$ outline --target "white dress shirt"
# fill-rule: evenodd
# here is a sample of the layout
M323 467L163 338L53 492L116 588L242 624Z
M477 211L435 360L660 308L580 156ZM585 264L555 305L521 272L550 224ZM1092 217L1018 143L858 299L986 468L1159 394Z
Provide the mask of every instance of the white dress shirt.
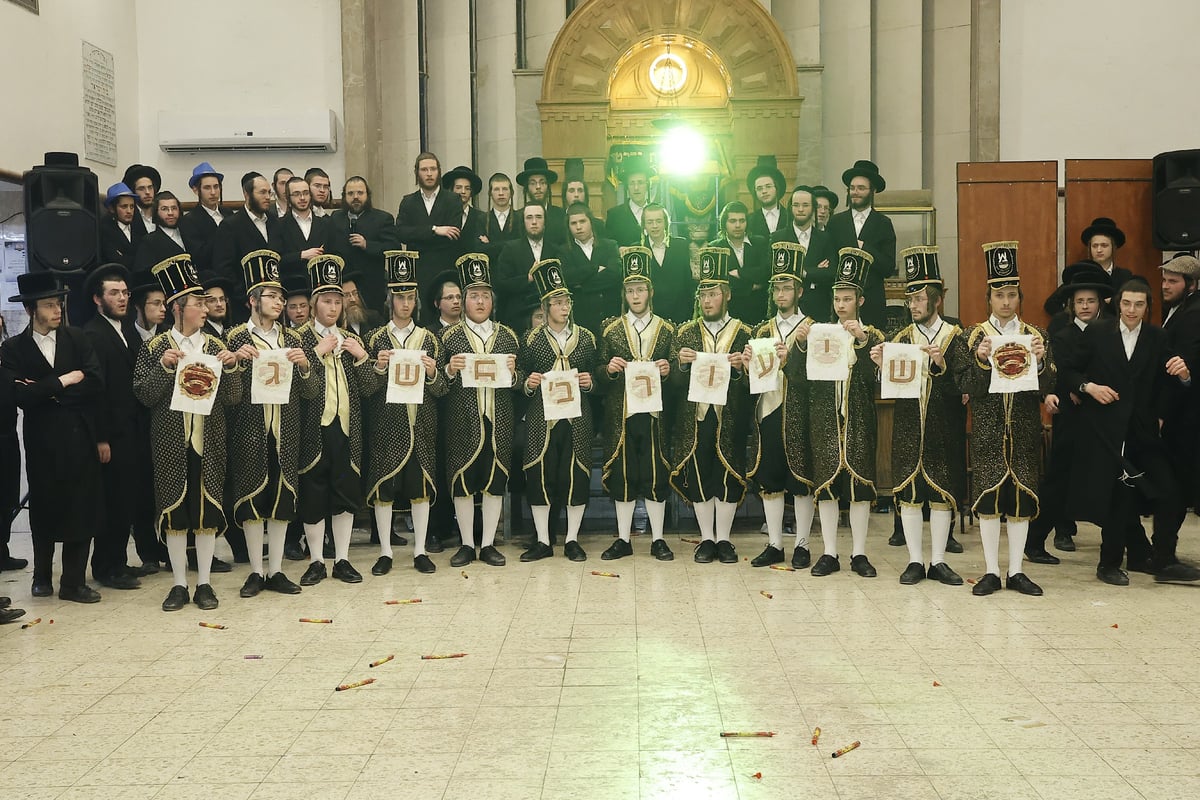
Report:
M308 214L302 216L293 210L292 214L300 229L306 241L310 235L313 222L313 217L311 209Z
M920 323L916 323L916 328L921 335L925 337L928 342L932 344L940 333L945 323L941 318L935 316L932 322L933 324L928 326Z
M768 230L772 233L776 231L779 225L780 215L780 208L778 204L771 208L763 208L762 212L767 225Z
M132 241L132 231L131 224L128 224L118 221L118 228L124 235L127 241L131 243Z
M219 225L223 220L223 215L220 210L219 206L216 208L210 208L202 205L201 207L208 213L215 223Z
M405 328L400 328L396 326L394 321L389 321L387 326L390 334L396 342L403 346L414 331L416 327L415 323L411 319L409 323Z
M545 329L550 333L557 346L559 354L565 353L568 342L573 332L573 326L567 324L561 331L557 331L548 324Z
M1008 335L1006 334L1016 335L1021 333L1021 323L1018 316L1011 318L1008 323L1002 325L994 315L989 315L989 323L1001 334Z
M648 243L656 261L660 266L664 263L667 246L667 238L665 235L660 242L656 243L651 239Z
M628 206L639 224L641 226L645 205L637 205L633 200L628 201Z
M861 231L872 209L869 207L862 210L852 210L852 217L854 224L857 238L858 236L861 240Z
M715 321L703 320L704 326L715 339L719 334L730 321L731 319L730 315L727 313L719 320Z
M433 192L428 194L423 190L420 191L422 201L423 201L427 214L432 214L433 207L437 199L440 187L436 187Z
M266 215L257 215L252 212L248 206L246 206L245 210L265 241L268 239Z
M503 230L509 216L511 209L502 211L494 209L495 216L501 230Z
M784 318L781 313L777 313L775 320L776 326L782 340L786 340L793 330L802 320L803 316L795 311L791 316Z
M269 344L275 349L279 349L280 333L280 326L277 321L268 329L259 328L252 320L247 323L250 334Z
M813 225L811 223L807 228L803 229L797 227L793 222L793 228L798 244L799 244L807 249L810 245L811 237L813 229Z
M157 227L153 220L153 215L148 215L144 213L139 209L139 214L141 214L144 224L145 229L147 233L153 232Z
M535 262L541 260L541 255L543 248L543 240L541 239L536 240L532 239L528 239L528 240Z
M1121 320L1120 325L1120 330L1123 344L1127 360L1131 359L1136 346L1142 325L1141 321L1132 329L1126 327L1125 323Z
M586 257L590 260L594 249L595 239L594 237L585 242L581 242L576 239L576 243L584 253ZM603 269L603 265L601 265L600 269Z
M56 351L56 339L57 329L49 331L47 334L41 334L36 331L32 331L34 341L40 351L50 366L54 366Z
M177 227L172 227L162 226L162 229L166 235L180 247L186 250L182 236Z
M143 342L150 340L155 335L154 331L143 328L136 320L134 326L136 331Z

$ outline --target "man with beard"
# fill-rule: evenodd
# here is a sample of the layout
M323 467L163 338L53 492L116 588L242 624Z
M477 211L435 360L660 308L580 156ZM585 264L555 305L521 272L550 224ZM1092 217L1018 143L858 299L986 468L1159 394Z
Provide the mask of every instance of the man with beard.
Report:
M747 235L747 221L748 211L745 205L735 200L724 207L720 216L721 236L708 243L708 247L722 248L728 251L728 282L732 296L729 312L738 319L759 320L765 315L767 301L765 289L770 271L769 241L756 237L750 239Z
M100 221L101 260L105 263L118 263L130 270L134 267L137 246L143 235L137 235L133 225L134 218L137 212L136 195L125 184L120 183L110 186L107 191L105 204L110 213Z
M838 251L846 247L859 248L872 255L871 267L866 279L861 317L865 324L881 327L886 325L884 281L896 273L896 235L890 218L874 210L874 196L884 191L886 183L875 164L866 160L860 160L843 172L842 179L848 190L848 210L832 216L826 228L834 249Z
M153 167L134 163L125 172L121 182L135 193L138 212L133 221L135 236L140 238L155 229L154 217L155 197L160 190L162 183L160 173Z
M524 377L517 368L518 339L513 330L493 320L494 298L490 277L489 262L485 254L465 254L457 262L464 293L465 320L446 330L443 336L443 364L449 383L446 406L447 429L446 452L447 473L463 543L450 561L453 567L465 566L478 558L490 566L504 566L507 560L494 545L511 463L514 416L512 387L522 382ZM474 375L482 375L496 366L487 362L487 356L504 360L513 377L512 386L464 386L464 370L468 370L468 355L485 357L474 361ZM482 515L481 548L477 555L473 542L473 504L475 495L482 495Z
M789 242L798 244L805 249L803 267L801 271L804 282L801 310L815 322L825 323L830 321L832 314L832 286L834 279L836 256L828 237L814 222L813 190L806 186L798 186L793 191L790 198L791 223L782 225L774 234L772 242Z
M620 178L625 190L626 202L618 206L608 209L605 216L606 228L609 237L622 247L641 244L644 214L649 198L649 180L653 170L643 157L637 156L622 161Z
M355 513L362 504L361 470L363 433L361 407L362 388L373 380L372 366L361 340L352 332L337 325L343 310L342 259L325 254L307 262L312 290L313 319L299 330L320 388L314 399L306 403L300 454L299 515L304 524L311 562L300 581L301 586L315 585L327 577L322 548L326 519L331 520L335 559L332 576L347 583L361 583L362 577L347 559Z
M912 586L928 577L947 585L961 586L964 580L944 562L954 514L966 492L966 419L958 377L970 366L963 330L938 316L938 303L944 290L935 247L917 246L900 252L905 268L907 302L913 323L894 336L892 342L917 345L929 358L920 397L896 399L892 451L892 468L896 483L894 490L910 560L899 581ZM923 507L929 506L932 557L926 572L922 545ZM877 367L883 369L883 343L873 346L869 355Z
M808 389L801 370L783 370L814 320L799 311L804 290L802 265L805 254L802 245L782 241L773 245L772 275L769 281L776 313L755 331L754 338L774 340L779 369L777 388L759 395L754 408L755 428L752 437L752 467L747 477L757 482L767 524L768 546L750 563L755 568L784 562L784 513L788 493L793 497L796 537L790 563L794 569L808 568L812 559L807 545L815 508L813 497L812 463L808 439ZM754 369L757 361L748 342L743 351L744 362Z
M457 241L459 254L480 251L490 251L487 233L487 215L473 206L474 198L482 188L482 181L470 168L460 165L444 175L441 180L442 188L449 191L460 200L461 205L459 223L460 235Z
M516 177L516 182L524 188L526 206L532 203L540 204L543 208L543 218L541 232L535 235L543 237L556 246L566 245L568 234L565 213L563 209L552 204L551 186L558 180L558 174L549 168L545 158L533 157L525 160L523 169ZM535 234L526 227L526 235L532 238ZM536 295L531 296L536 302Z
M310 314L309 288L307 275L284 275L280 277L285 291L286 305L285 309L286 313L287 327L294 329L301 327L309 320Z
M116 263L100 265L88 275L84 285L99 312L83 327L97 356L104 383L104 398L96 414L98 449L105 495L107 499L103 523L97 530L92 558L92 574L102 586L119 589L139 589L140 583L127 563L127 551L133 517L131 502L137 495L138 423L139 405L133 393L133 370L142 341L127 322L129 305L128 270Z
M293 177L286 184L290 207L289 212L280 219L275 231L276 249L281 255L280 271L282 275L304 275L308 259L324 254L329 232L329 218L317 216L311 205L311 190L303 178Z
M397 236L406 248L420 253L418 280L421 292L426 291L433 276L452 266L459 251L457 243L462 233L462 202L451 191L442 191L440 162L434 153L421 152L414 161L414 175L418 190L402 198L396 217Z
M319 388L299 334L279 324L284 304L284 289L279 280L279 254L267 250L250 253L243 261L244 279L249 291L250 321L229 330L229 347L245 365L234 379L240 381L243 399L252 397L252 380L256 359L267 350L283 350L293 369L288 402L280 404L245 404L231 420L230 449L232 518L241 526L251 571L240 591L240 597L254 597L265 589L285 594L297 594L302 590L281 571L287 524L296 517L299 451L302 419L302 400L313 400ZM267 542L268 568L263 567L264 535Z
M764 239L770 241L779 229L787 226L787 216L780 201L785 191L786 183L784 176L777 166L776 156L758 156L756 167L750 170L746 180L747 190L755 196L758 207L747 219L747 235Z
M743 353L752 332L749 327L729 315L730 293L728 250L724 248L702 249L697 301L701 317L679 327L672 346L669 370L678 387L673 417L671 485L686 500L692 503L702 540L693 553L696 563L710 563L716 558L723 563L737 563L737 555L730 538L734 516L746 490L745 468L747 421L745 406L748 398ZM725 405L719 406L688 400L688 384L698 351L724 355L732 366Z
M438 368L440 349L438 336L417 324L419 298L416 277L416 254L409 251L389 251L385 254L392 319L385 325L374 330L368 338L367 351L373 362L375 378L367 389L367 411L373 439L367 455L367 502L373 509L381 553L371 571L376 576L388 574L394 561L390 535L395 502L411 506L414 534L414 569L427 575L437 569L426 553L432 502L437 488L438 416L437 399L445 394L448 380ZM386 397L389 371L398 371L406 384L422 383L422 398L420 403L391 403ZM395 351L421 350L421 366L390 364Z
M815 209L816 225L819 230L825 231L832 216L840 201L839 196L823 185L816 185L811 188Z
M224 216L221 210L223 174L219 173L206 161L193 168L193 173L188 182L191 189L195 192L198 202L197 206L182 216L179 226L198 270L212 270L212 253L213 241Z
M1042 589L1022 572L1022 565L1030 520L1039 514L1039 499L1035 492L1040 480L1042 429L1040 399L1055 385L1056 367L1044 331L1019 319L1022 298L1017 267L1017 241L984 243L990 313L988 320L973 327L968 335L968 349L974 356L962 379L961 388L970 394L972 427L970 455L974 493L971 510L978 517L987 573L971 589L975 596L987 596L1001 589L999 555L1001 522L1006 521L1010 560L1005 588L1035 597L1043 594ZM1000 335L1031 335L1030 355L1036 362L1040 390L1005 393L990 393L993 348L992 337ZM1009 369L1030 369L1026 354L1018 352L1019 361L1009 362Z
M342 276L343 302L343 313L342 324L353 333L363 339L373 330L381 325L380 316L378 312L364 305L364 299L359 288L365 277L360 273L347 271Z
M241 266L242 259L251 252L270 248L270 244L279 221L271 212L270 186L265 178L257 172L249 172L242 176L241 185L245 203L238 211L224 219L218 229L213 248L213 265L216 272L230 280L235 288L232 294L239 305L235 306L231 321L240 322L245 320L246 312L240 305L246 295Z
M865 554L871 501L875 499L875 470L876 462L875 369L867 356L874 346L883 342L884 334L860 320L859 313L864 304L863 290L871 267L871 254L856 248L845 248L838 253L837 275L833 285L833 309L836 323L851 335L856 357L846 381L808 379L810 400L809 432L816 500L823 542L823 554L812 567L811 574L820 577L839 571L837 536L840 502L848 502L852 542L851 568L859 577L874 578L878 573ZM801 342L796 367L806 366L809 330L798 332Z
M546 315L546 323L530 331L523 341L518 361L521 372L526 375L523 388L528 401L525 417L527 428L522 464L525 477L525 491L534 518L537 540L520 558L527 563L554 555L549 539L551 506L565 506L568 520L564 553L571 561L584 561L588 556L577 541L589 495L594 438L591 403L582 398L580 416L569 419L547 419L542 386L548 372L574 370L577 375L579 392L590 393L593 387L592 377L597 353L595 339L590 330L571 321L572 298L560 262L552 258L534 264L533 273Z
M571 237L561 261L561 268L571 292L588 299L575 314L575 321L597 336L601 332L604 320L619 313L621 302L621 258L616 241L595 237L590 209L584 203L575 203L566 210Z
M65 288L60 288L53 272L38 272L18 275L19 294L8 301L22 304L31 319L25 330L0 344L0 380L11 383L17 405L24 411L23 423L30 527L34 554L32 596L45 598L53 593L52 573L56 541L62 543L62 571L59 599L82 603L98 603L101 595L85 583L88 554L97 510L103 511L103 482L96 415L102 401L103 377L87 333L63 324Z
M167 190L155 195L153 217L155 228L142 239L137 249L135 260L135 268L140 271L148 270L160 262L177 255L188 253L188 245L179 228L180 212L180 204L175 195Z
M271 206L271 210L276 218L284 218L290 209L290 202L288 196L287 183L294 177L294 173L288 168L280 168L275 171L272 180L272 188L274 200Z
M520 239L509 241L503 246L495 271L495 289L499 297L500 315L514 330L527 331L523 317L527 315L526 309L532 306L540 307L530 271L535 263L542 260L559 257L560 249L545 238L546 207L537 202L529 201L521 211L524 234Z
M372 207L370 188L365 179L354 175L343 186L341 207L330 215L326 253L342 257L348 271L367 276L360 288L369 308L383 308L385 297L385 278L384 251L395 248L397 230L391 213Z
M670 466L664 449L665 425L661 412L630 413L627 400L626 370L633 362L653 362L659 375L657 388L661 396L664 381L670 375L670 360L674 330L671 323L654 313L654 277L657 264L649 248L636 246L626 249L622 255L624 304L627 310L622 316L605 321L599 363L604 366L600 388L609 394L604 407L606 425L604 430L605 458L602 475L603 487L614 502L619 537L601 555L602 560L615 560L632 554L631 535L636 502L639 498L644 501L652 539L650 553L659 561L671 561L674 557L663 535ZM653 213L649 205L644 213Z
M201 282L187 254L157 264L153 271L173 311L175 326L140 349L134 373L134 394L152 412L151 431L158 527L166 543L175 583L161 606L165 612L181 610L190 600L186 575L188 534L194 535L198 566L198 575L194 601L201 610L214 610L219 604L210 582L216 537L227 525L222 502L225 485L226 457L226 407L240 403L241 393L236 356L218 340L201 332L207 312ZM204 353L216 357L223 366L213 406L209 415L172 410L171 406L177 380L176 375L181 360L190 353ZM210 390L216 377L207 367L195 365L190 370L190 381Z
M331 184L330 179L326 171L318 167L310 167L304 174L304 179L310 188L313 214L318 217L324 217L330 214L328 207L331 195Z
M520 237L522 233L519 218L512 207L513 189L512 181L505 173L496 172L489 179L489 187L490 209L487 215L485 232L489 242L498 250L503 243Z

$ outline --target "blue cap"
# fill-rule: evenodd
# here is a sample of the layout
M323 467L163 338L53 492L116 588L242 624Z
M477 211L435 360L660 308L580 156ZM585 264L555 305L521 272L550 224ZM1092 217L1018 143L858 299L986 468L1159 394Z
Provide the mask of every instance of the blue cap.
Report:
M106 194L105 205L111 207L119 197L127 196L136 199L135 193L123 182L119 182L109 187Z
M188 182L189 187L194 189L197 182L205 175L213 175L217 177L219 181L223 182L224 175L215 170L209 162L202 162L193 169L192 175Z

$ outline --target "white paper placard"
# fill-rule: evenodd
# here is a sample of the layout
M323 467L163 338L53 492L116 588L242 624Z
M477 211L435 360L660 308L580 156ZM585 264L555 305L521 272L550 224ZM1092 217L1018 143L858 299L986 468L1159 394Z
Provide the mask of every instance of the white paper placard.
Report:
M1005 394L1032 390L1036 391L1039 387L1037 359L1032 352L1033 335L997 335L990 337L992 348L989 360L993 369L988 393L997 394Z
M554 370L543 373L540 388L545 419L549 421L579 418L582 414L581 394L577 368L568 370Z
M881 397L885 399L917 399L921 397L927 371L929 358L918 344L886 342L883 346L882 363L880 369Z
M762 394L779 390L780 367L776 349L777 340L773 338L750 339L751 357L750 361L746 366L750 376L749 389L751 394Z
M495 354L465 353L466 365L462 372L462 385L467 388L511 388L513 381L513 376L508 367L508 354Z
M425 369L421 358L426 354L424 350L414 349L392 349L386 375L387 383L385 402L391 404L422 404L424 397Z
M662 385L659 367L652 361L634 361L628 363L625 369L625 386L626 414L631 415L641 413L654 413L663 411Z
M697 352L696 360L692 364L690 370L688 401L720 406L726 405L731 373L731 366L726 353Z
M281 405L289 403L294 366L287 358L287 349L260 349L257 357L250 362L251 378L251 403L256 405L271 404Z
M848 381L851 367L856 363L856 355L853 348L854 336L839 324L819 323L811 326L807 341L806 370L808 379L815 381Z
M222 364L216 357L202 352L195 352L181 357L176 367L174 387L170 406L171 410L207 416L211 413L222 375Z

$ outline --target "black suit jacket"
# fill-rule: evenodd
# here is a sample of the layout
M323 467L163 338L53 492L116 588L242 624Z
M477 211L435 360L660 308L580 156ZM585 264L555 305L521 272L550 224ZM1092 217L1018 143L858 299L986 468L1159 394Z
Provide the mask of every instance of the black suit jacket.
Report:
M739 263L727 238L721 237L710 242L708 246L729 248L731 252L729 263L731 296L729 311L731 316L751 326L767 318L767 285L770 273L771 257L769 243L764 239L747 237L743 250L743 262ZM736 270L737 276L732 275Z
M884 280L896 274L896 237L892 221L886 216L873 209L863 224L862 234L856 234L852 213L849 209L832 216L826 230L831 240L835 253L845 247L859 247L860 235L862 242L861 248L871 254L874 260L868 272L864 294L865 301L860 314L862 321L882 329L886 327Z
M622 247L640 244L643 234L643 228L627 202L607 210L605 218L606 233L608 237Z
M249 316L243 302L246 293L241 261L243 257L253 251L270 247L273 233L280 221L269 211L265 214L267 235L265 239L244 207L230 216L226 216L219 227L213 243L213 270L232 281L236 288L230 300L229 307L234 323L243 321Z
M107 216L100 221L100 263L117 263L121 264L131 271L135 268L135 258L138 246L144 235L139 236L135 227L131 224L132 239L127 239L116 221L115 217Z
M819 230L814 222L811 228L808 246L803 263L804 277L804 292L800 302L801 310L815 321L825 323L832 320L832 289L837 263L837 254L827 232ZM786 225L781 225L771 242L784 242L799 243L790 217Z
M501 321L518 331L524 331L529 327L526 309L539 300L535 284L529 280L528 274L535 261L534 254L526 237L506 242L492 271L492 283L497 295L497 315ZM543 240L541 259L561 258L561 249L548 241Z
M651 249L653 262L652 277L654 288L653 309L658 315L676 324L681 324L694 318L697 283L691 273L691 253L688 241L682 237L669 236L662 263L654 255L647 239L639 243Z
M337 255L345 261L347 271L354 271L363 275L363 281L359 288L364 303L369 309L378 310L384 308L386 291L384 251L398 248L397 231L391 213L375 208L367 208L354 220L345 209L339 209L327 217L328 223L326 252ZM360 234L367 244L364 249L349 244L350 233Z
M306 272L306 263L301 256L302 251L311 248L326 247L329 237L330 217L313 216L309 235L305 237L294 215L290 213L280 219L273 232L272 249L279 253L281 258L280 265L281 272L302 273Z
M747 216L747 235L772 240L779 231L786 227L790 227L792 217L789 210L780 205L776 231L770 231L762 209L756 209Z
M402 197L396 217L397 238L408 249L416 251L420 254L417 264L417 278L422 296L437 274L452 267L460 252L458 242L447 237L437 235L432 232L433 226L448 226L456 228L461 226L462 206L459 197L449 190L439 189L434 201L431 211L427 211L420 190Z
M218 224L211 215L201 206L196 206L180 218L179 227L197 270L213 270L213 245L218 229ZM223 219L229 215L222 212Z
M523 232L523 227L519 211L510 207L509 213L502 226L494 210L490 210L485 213L485 231L491 245L497 248L497 254L505 242L520 238Z
M99 363L104 385L103 398L96 413L97 439L108 443L114 447L131 447L136 433L139 404L133 393L133 373L138 351L142 344L140 337L127 320L122 326L122 333L118 333L107 319L98 314L82 327L91 343Z
M565 246L570 238L565 210L560 207L548 204L545 208L545 221L544 238L549 242L558 246ZM525 236L523 215L518 224L520 231L518 238ZM594 235L600 235L594 229Z
M138 246L134 261L134 267L136 271L148 270L167 258L189 252L186 247L189 241L184 239L185 247L181 247L159 227L144 237Z
M576 323L591 330L598 338L601 333L600 328L605 318L620 314L622 285L622 263L617 243L611 239L594 239L591 257L587 256L579 245L573 239L562 254L564 278L575 298L574 315Z

